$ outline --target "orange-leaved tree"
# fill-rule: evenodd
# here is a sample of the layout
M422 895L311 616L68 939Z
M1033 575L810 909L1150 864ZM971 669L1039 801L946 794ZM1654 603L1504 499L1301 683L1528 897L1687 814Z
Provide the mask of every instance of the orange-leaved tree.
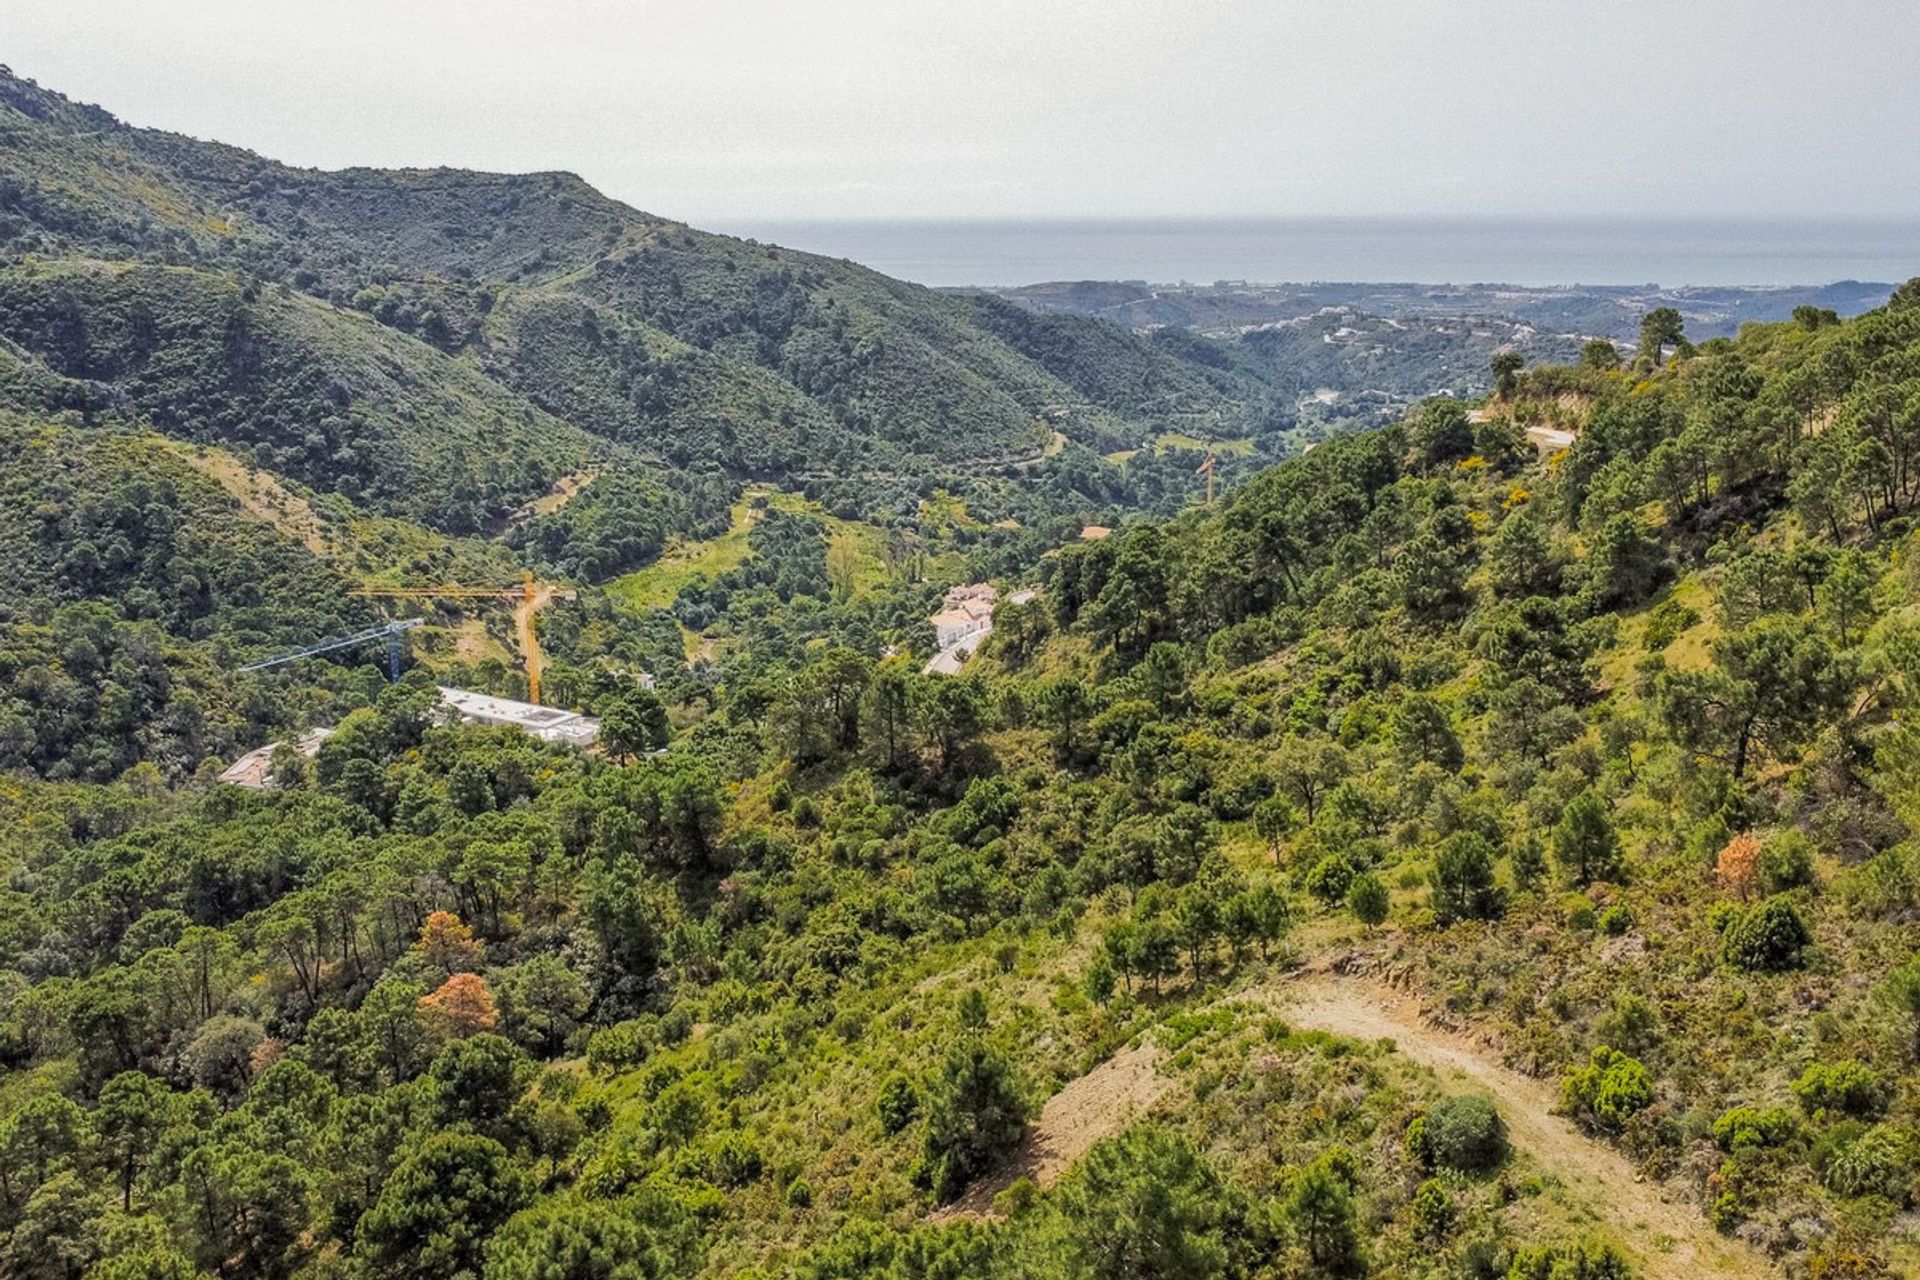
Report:
M1744 901L1750 898L1758 886L1760 877L1762 844L1759 838L1751 832L1743 832L1730 840L1720 851L1717 858L1717 876L1722 890Z
M436 911L428 916L422 926L417 945L420 950L431 963L450 976L474 970L481 963L484 945L474 938L471 928L452 912Z
M431 1035L441 1039L462 1038L493 1030L500 1022L497 1006L486 981L477 974L459 973L448 978L438 990L418 1000L418 1010Z

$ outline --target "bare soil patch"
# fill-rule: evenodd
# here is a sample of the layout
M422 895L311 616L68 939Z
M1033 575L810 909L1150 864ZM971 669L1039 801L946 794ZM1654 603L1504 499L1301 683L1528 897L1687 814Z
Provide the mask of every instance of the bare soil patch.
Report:
M317 555L327 554L330 547L325 524L304 499L288 490L271 474L246 466L230 454L203 447L187 446L178 451L187 462L219 483L249 516L271 524L288 536L300 541L311 552Z
M1149 1040L1114 1055L1049 1098L1011 1158L997 1172L974 1182L960 1199L935 1214L935 1220L990 1216L994 1197L1024 1176L1043 1188L1049 1186L1097 1142L1120 1133L1145 1115L1176 1083L1158 1072L1159 1049Z

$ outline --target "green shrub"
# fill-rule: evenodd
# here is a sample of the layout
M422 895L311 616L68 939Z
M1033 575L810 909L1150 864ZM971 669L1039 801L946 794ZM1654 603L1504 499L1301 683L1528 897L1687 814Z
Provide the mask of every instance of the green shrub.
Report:
M1410 1210L1413 1229L1417 1236L1432 1241L1444 1240L1452 1228L1456 1212L1452 1198L1441 1180L1429 1178L1420 1185L1413 1198Z
M1563 872L1575 886L1586 885L1596 880L1617 881L1623 878L1624 857L1620 842L1613 827L1608 802L1590 789L1568 803L1552 833L1554 855Z
M1354 868L1342 854L1330 853L1321 859L1307 872L1302 882L1302 889L1328 905L1343 901L1355 877Z
M1881 1076L1859 1061L1850 1059L1827 1063L1811 1063L1790 1088L1806 1113L1831 1112L1863 1118L1877 1117L1886 1104L1887 1088Z
M1094 1004L1105 1005L1114 995L1118 980L1111 961L1104 952L1096 952L1082 979L1082 991Z
M1544 878L1547 868L1545 846L1537 835L1530 834L1514 843L1509 853L1509 866L1515 884L1523 893L1536 889Z
M763 1167L762 1155L752 1135L740 1130L729 1130L718 1135L711 1141L707 1155L708 1174L711 1181L722 1187L735 1188L745 1186L759 1177Z
M1698 623L1701 615L1677 599L1669 598L1649 611L1643 638L1648 652L1658 652L1665 649L1680 634Z
M1023 1133L1029 1109L1014 1075L1011 1062L971 1034L950 1049L928 1083L922 1166L924 1179L942 1204L957 1198L969 1182L1011 1150Z
M1353 1198L1357 1177L1351 1153L1336 1146L1311 1163L1293 1172L1282 1210L1305 1247L1312 1263L1325 1273L1344 1274L1357 1270L1361 1255Z
M1347 897L1348 906L1358 921L1370 929L1382 923L1386 918L1390 909L1390 896L1386 887L1377 876L1367 873L1356 877L1350 887Z
M1713 1138L1721 1149L1730 1153L1738 1149L1779 1146L1791 1140L1797 1129L1795 1118L1785 1108L1738 1106L1727 1111L1715 1120L1712 1127Z
M604 1071L630 1070L641 1065L658 1045L657 1020L650 1018L626 1020L594 1032L587 1041L587 1056L590 1067Z
M1822 1179L1829 1190L1847 1197L1877 1195L1903 1205L1909 1199L1916 1154L1913 1134L1903 1126L1884 1123L1875 1125L1836 1150L1827 1160Z
M1464 1095L1441 1102L1426 1116L1422 1136L1422 1145L1427 1161L1435 1166L1469 1172L1483 1172L1497 1167L1508 1155L1508 1141L1505 1123L1490 1099L1476 1095Z
M919 1107L919 1096L912 1083L903 1076L893 1075L882 1084L876 1104L876 1109L884 1131L890 1135L900 1132L914 1119Z
M1633 991L1622 991L1615 994L1612 1008L1595 1023L1596 1036L1601 1042L1620 1047L1628 1052L1639 1053L1656 1046L1659 1039L1659 1021L1657 1012L1645 998Z
M1439 848L1429 879L1432 907L1436 921L1444 925L1464 919L1494 919L1503 914L1505 907L1504 896L1495 883L1495 851L1490 842L1477 832L1463 831L1453 835Z
M1812 941L1811 933L1796 909L1784 897L1774 897L1755 905L1732 920L1723 936L1723 958L1734 967L1752 971L1780 971L1799 967L1803 961L1803 953Z
M1767 893L1774 894L1813 884L1815 880L1812 845L1805 835L1796 830L1786 832L1767 842L1763 849L1760 868L1762 885Z
M1016 1218L1032 1209L1039 1200L1039 1187L1030 1177L1020 1176L994 1197L993 1210L1003 1218Z
M711 1116L712 1106L709 1097L698 1081L693 1079L679 1079L665 1086L654 1100L649 1110L649 1119L655 1129L672 1141L679 1143L689 1143L707 1123Z
M1626 1257L1610 1244L1598 1241L1588 1241L1570 1245L1532 1246L1517 1251L1507 1273L1507 1280L1632 1280L1634 1272Z
M1654 1099L1653 1080L1644 1065L1634 1058L1603 1045L1593 1051L1589 1064L1568 1074L1562 1081L1562 1105L1569 1111L1586 1118L1603 1128L1617 1131L1634 1115L1651 1105Z
M1610 936L1619 936L1624 934L1633 926L1634 918L1631 909L1623 904L1617 904L1609 907L1599 915L1597 923L1600 930Z

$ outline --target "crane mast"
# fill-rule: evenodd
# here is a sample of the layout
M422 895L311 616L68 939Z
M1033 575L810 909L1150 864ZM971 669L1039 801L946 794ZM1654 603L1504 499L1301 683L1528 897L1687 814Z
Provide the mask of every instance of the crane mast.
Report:
M512 604L528 687L528 701L541 704L541 676L545 664L533 618L539 607L555 595L571 595L549 584L537 582L529 569L519 584L504 586L447 585L432 587L401 587L365 586L351 590L348 594L365 598L408 600L452 599L459 600L496 599Z

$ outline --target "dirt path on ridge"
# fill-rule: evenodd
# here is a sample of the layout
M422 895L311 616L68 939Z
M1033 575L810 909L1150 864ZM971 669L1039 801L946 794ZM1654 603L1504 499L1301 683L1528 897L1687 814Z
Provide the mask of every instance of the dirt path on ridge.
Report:
M1019 1178L1027 1177L1043 1188L1050 1186L1081 1156L1100 1140L1114 1136L1145 1116L1155 1102L1176 1086L1173 1079L1157 1072L1158 1049L1149 1038L1138 1045L1122 1051L1067 1084L1046 1101L1012 1156L993 1172L974 1181L960 1198L932 1215L933 1221L991 1216L994 1198Z
M1486 1045L1426 1021L1416 999L1369 979L1316 970L1223 997L1223 1002L1268 1005L1291 1025L1364 1041L1392 1040L1398 1053L1454 1086L1490 1095L1506 1122L1513 1147L1561 1182L1571 1200L1594 1208L1611 1235L1634 1255L1642 1280L1701 1280L1705 1278L1770 1277L1779 1274L1766 1258L1742 1242L1722 1236L1674 1186L1640 1178L1624 1155L1553 1113L1558 1092L1551 1082L1531 1078L1500 1064ZM931 1215L933 1220L992 1217L993 1198L1023 1175L1047 1188L1095 1144L1143 1118L1180 1083L1159 1071L1160 1051L1149 1036L1069 1083L1047 1100L1014 1153L999 1169L975 1182L959 1200Z
M1610 1230L1636 1254L1645 1280L1693 1280L1704 1276L1762 1277L1776 1274L1762 1254L1715 1231L1698 1209L1665 1183L1640 1179L1627 1159L1614 1149L1581 1133L1570 1121L1552 1113L1558 1093L1551 1083L1526 1076L1494 1061L1484 1045L1426 1022L1413 999L1366 979L1312 975L1253 992L1254 998L1271 1002L1290 1024L1362 1040L1393 1039L1398 1051L1442 1078L1490 1095L1506 1122L1513 1146L1560 1179L1577 1200L1598 1207Z

